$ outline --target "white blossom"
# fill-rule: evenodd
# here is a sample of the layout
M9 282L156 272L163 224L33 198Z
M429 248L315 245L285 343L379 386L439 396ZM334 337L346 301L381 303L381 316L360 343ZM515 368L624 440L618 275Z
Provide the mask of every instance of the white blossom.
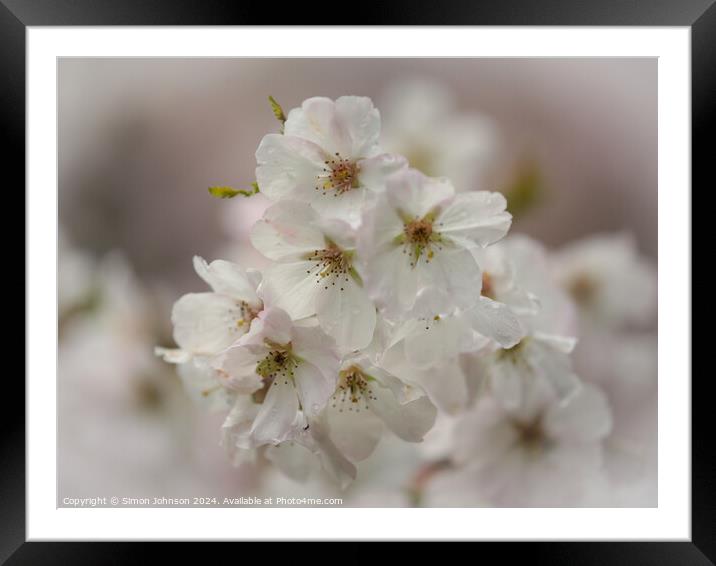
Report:
M431 177L447 176L452 180L458 190L473 190L484 182L492 160L496 156L499 144L498 130L495 122L486 115L473 112L459 112L453 96L442 84L423 78L414 78L397 81L389 87L383 101L383 130L380 143L389 151L404 155L412 167Z
M315 314L322 329L334 338L342 351L351 351L365 347L371 342L376 321L376 310L365 289L357 267L354 230L347 224L339 220L323 221L310 206L299 202L283 201L272 206L254 226L251 235L252 244L267 257L277 262L265 270L260 292L267 303L285 309L293 319L301 319Z
M573 298L586 322L595 322L615 328L631 325L644 325L653 320L656 309L656 275L653 266L643 257L639 255L634 240L625 234L604 235L590 237L564 247L553 258L554 271L558 280Z
M227 386L248 393L260 395L263 400L249 430L249 439L254 446L279 443L291 438L296 431L304 426L303 416L310 418L322 410L335 388L338 360L333 348L333 341L316 327L296 327L285 312L275 307L263 310L252 323L250 331L222 355L217 364L224 374Z
M485 191L456 194L448 179L429 179L416 170L404 170L392 175L386 184L386 191L367 213L359 242L359 250L366 264L366 280L373 294L389 315L403 315L427 316L450 311L454 308L469 308L477 303L482 279L481 271L470 250L477 246L486 246L497 241L505 235L511 223L511 215L505 211L506 202L502 195Z
M269 134L264 137L256 153L257 162L256 177L261 192L272 200L292 199L309 203L326 218L338 218L353 223L359 222L362 208L375 192L383 190L386 177L407 164L403 157L381 153L378 143L380 132L380 114L368 97L344 96L334 101L327 98L317 97L305 100L301 106L290 111L284 126L284 134Z
M557 402L547 390L538 386L530 389L529 397L519 410L508 411L489 397L480 399L474 409L461 418L454 428L454 447L453 460L459 469L446 475L464 486L467 477L474 491L485 500L496 506L578 506L587 493L590 482L599 481L603 470L603 440L611 430L611 417L609 407L603 393L591 386L583 388L566 403Z
M387 428L400 438L409 442L420 442L434 423L436 412L435 408L428 398L422 395L415 398L406 395L407 386L396 377L374 365L364 356L345 359L340 370L336 390L325 408L325 418L329 435L341 451L353 461L363 460L372 453Z

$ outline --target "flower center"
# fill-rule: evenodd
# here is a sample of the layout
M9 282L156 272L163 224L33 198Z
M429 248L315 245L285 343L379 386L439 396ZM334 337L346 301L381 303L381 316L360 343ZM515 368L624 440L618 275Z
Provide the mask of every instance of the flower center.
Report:
M597 292L597 285L594 279L585 274L581 274L573 278L567 285L568 291L574 300L580 305L585 306L593 301Z
M335 158L324 162L323 172L317 177L318 183L315 188L317 191L321 191L324 195L331 191L334 197L352 189L360 187L358 178L359 168L357 163L347 159L341 158L340 154L336 153Z
M237 303L238 312L235 313L235 323L237 329L248 328L252 320L257 317L262 308L254 309L246 301L241 301Z
M367 401L376 399L372 391L370 382L374 379L367 375L357 366L352 366L339 372L338 386L332 398L332 407L338 408L341 413L348 402L348 410L360 412L360 401L363 400L365 409L369 409Z
M495 300L495 294L494 281L491 275L483 270L482 279L482 286L481 295L490 299Z
M359 276L352 264L353 252L340 249L337 245L329 241L327 248L313 251L306 255L305 259L315 264L309 269L307 269L307 274L313 274L316 278L316 283L324 286L326 290L331 286L335 286L337 281L342 292L344 289L344 284L348 282L350 276L360 284L361 281Z
M542 418L539 417L529 423L519 422L513 422L514 426L518 434L518 442L520 447L528 454L534 456L542 452L547 446L549 440L545 433L542 423Z
M425 262L429 263L433 258L436 250L442 250L445 243L441 235L435 228L435 221L436 211L431 211L422 218L411 218L400 212L403 222L403 232L396 237L395 242L404 245L403 253L409 254L411 259L410 266L414 267L423 255L425 256Z
M427 246L433 233L433 229L432 222L426 219L421 219L412 221L404 225L404 231L407 241L412 244L417 245Z
M506 348L498 350L496 354L498 360L506 360L516 364L520 362L522 358L522 354L525 347L529 340L529 337L525 337L519 342L510 348Z
M267 382L270 380L283 379L287 383L289 379L293 379L295 370L298 364L298 360L291 354L291 344L285 346L272 343L267 343L270 349L267 355L257 363L255 371L260 376Z

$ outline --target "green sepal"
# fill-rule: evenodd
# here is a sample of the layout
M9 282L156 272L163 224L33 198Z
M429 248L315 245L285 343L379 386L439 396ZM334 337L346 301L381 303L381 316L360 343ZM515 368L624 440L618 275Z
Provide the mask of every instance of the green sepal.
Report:
M257 182L251 184L252 190L240 189L233 189L232 187L224 186L218 186L208 187L208 193L217 198L228 199L233 198L238 195L246 197L250 197L260 192Z

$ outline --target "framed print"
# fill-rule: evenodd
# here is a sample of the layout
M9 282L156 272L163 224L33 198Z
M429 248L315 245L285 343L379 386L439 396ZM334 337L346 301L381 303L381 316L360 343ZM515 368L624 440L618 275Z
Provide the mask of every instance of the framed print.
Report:
M2 1L5 125L12 142L6 161L26 188L26 316L25 451L19 416L9 420L3 487L8 563L76 561L112 550L119 561L136 560L134 545L112 545L119 541L496 541L498 552L542 562L708 564L715 558L713 466L704 386L691 378L691 183L707 161L704 140L712 122L715 8L707 2L623 4L504 3L461 11L456 4L365 12L357 25L295 25L303 20L263 23L258 5L237 16L209 3L110 4Z

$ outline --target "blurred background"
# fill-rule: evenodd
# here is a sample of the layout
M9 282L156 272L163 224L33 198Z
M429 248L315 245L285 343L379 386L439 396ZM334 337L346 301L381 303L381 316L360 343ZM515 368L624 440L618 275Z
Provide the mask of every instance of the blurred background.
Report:
M59 63L59 329L58 442L59 498L96 496L171 497L256 495L270 489L272 494L325 493L331 490L318 479L302 487L280 477L232 467L218 443L221 418L204 414L190 402L172 368L153 356L154 345L172 346L170 306L183 293L205 289L192 267L192 256L230 259L260 267L262 260L247 244L248 230L266 206L262 196L226 201L209 197L207 186L248 187L254 179L254 152L263 136L278 129L266 98L272 94L287 111L311 96L363 95L371 97L383 116L384 149L402 153L428 174L451 176L459 190L485 189L505 192L515 219L511 232L529 234L554 251L597 234L622 234L632 239L640 263L649 264L655 284L657 244L657 67L654 59L62 59ZM639 473L618 458L613 469L625 481L590 500L592 505L656 505L656 313L642 319L602 333L589 331L599 349L579 346L575 356L580 374L604 386L613 402L620 443L626 435L640 456ZM415 447L387 442L360 469L360 478L345 496L345 505L415 505L410 490L430 456ZM628 393L605 377L613 368L600 367L605 349L613 353L616 331L621 345L629 344L622 371L638 377L644 388ZM444 500L421 499L422 504L449 505Z

